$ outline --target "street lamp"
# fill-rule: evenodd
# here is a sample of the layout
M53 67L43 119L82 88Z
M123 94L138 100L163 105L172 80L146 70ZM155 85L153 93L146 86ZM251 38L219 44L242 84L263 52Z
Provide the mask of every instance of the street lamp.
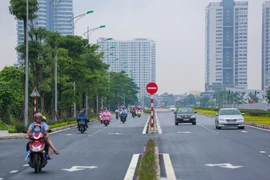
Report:
M28 74L29 67L27 66L29 66L28 61L28 27L26 27L26 50L25 67L25 106L24 119L25 127L29 126L28 125L28 100L29 102L28 95L29 81L28 83L29 79ZM26 25L28 26L29 13L28 0L26 2Z
M105 25L100 25L100 26L89 30L89 27L87 27L87 30L83 35L87 34L88 43L89 41L90 36L93 32L99 29L104 28L107 26ZM90 34L89 33L90 31Z
M75 22L74 24L73 22L73 36L74 34L75 26L79 19L80 19L85 16L85 15L90 14L94 12L93 10L88 10L87 12L76 16L69 21L71 21L77 19ZM74 116L76 119L76 104L74 101ZM74 93L75 95L76 87L76 83L74 79L74 87L73 91L74 89Z

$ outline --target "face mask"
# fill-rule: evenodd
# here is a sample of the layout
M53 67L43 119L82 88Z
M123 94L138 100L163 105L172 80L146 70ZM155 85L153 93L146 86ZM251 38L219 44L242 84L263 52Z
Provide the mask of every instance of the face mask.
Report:
M34 132L40 132L40 128L34 128Z

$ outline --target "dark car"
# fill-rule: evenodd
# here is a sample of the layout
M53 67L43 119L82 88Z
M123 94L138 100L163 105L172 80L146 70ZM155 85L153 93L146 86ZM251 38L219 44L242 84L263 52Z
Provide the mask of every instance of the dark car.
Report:
M198 112L194 112L191 108L179 108L178 110L174 112L175 116L175 125L178 125L178 123L192 123L192 125L196 125L196 118L195 114Z

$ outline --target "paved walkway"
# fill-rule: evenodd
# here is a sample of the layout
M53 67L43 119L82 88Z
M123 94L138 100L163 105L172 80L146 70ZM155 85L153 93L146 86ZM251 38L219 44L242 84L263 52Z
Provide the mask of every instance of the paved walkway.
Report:
M6 130L0 130L0 139L19 139L24 138L24 133L8 133L8 131Z

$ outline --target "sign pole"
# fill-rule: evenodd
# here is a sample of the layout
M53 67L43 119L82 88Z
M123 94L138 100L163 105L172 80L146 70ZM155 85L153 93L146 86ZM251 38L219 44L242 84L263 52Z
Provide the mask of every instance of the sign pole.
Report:
M151 122L151 129L154 130L154 98L152 94L151 96L151 118L150 116Z
M34 116L36 114L37 106L37 90L38 89L34 88Z

